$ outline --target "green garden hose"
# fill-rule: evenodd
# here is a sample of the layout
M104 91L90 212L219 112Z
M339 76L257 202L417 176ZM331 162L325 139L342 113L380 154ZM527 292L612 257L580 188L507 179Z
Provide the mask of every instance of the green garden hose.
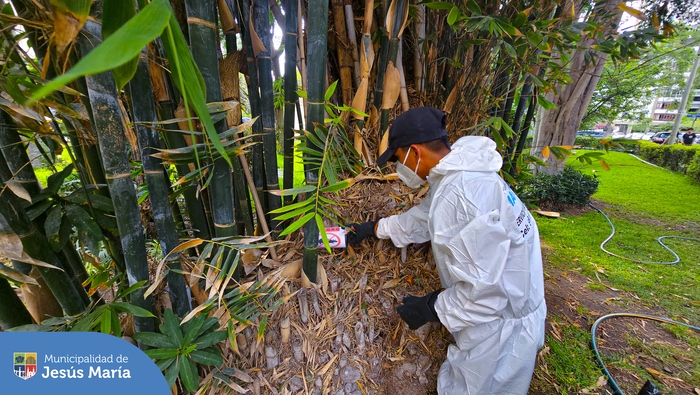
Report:
M591 332L591 342L593 351L597 360L601 367L603 372L608 377L608 383L612 389L614 395L624 395L606 367L601 357L597 348L596 337L596 329L602 322L611 318L626 317L640 318L684 326L700 333L700 328L673 320L654 316L632 313L612 313L601 317L593 324Z
M700 239L677 236L660 236L657 240L662 247L674 255L675 259L673 262L667 262L645 261L626 257L613 253L605 249L605 245L613 238L616 232L616 229L609 217L598 208L589 203L589 206L596 210L605 217L611 227L612 231L610 235L600 244L600 249L609 255L622 259L631 261L637 263L667 265L673 265L680 262L680 257L670 248L661 241L668 238L672 238L684 240L696 241L700 242Z
M603 372L608 377L608 383L612 389L614 395L624 395L606 367L601 357L597 348L596 337L596 328L603 322L611 318L624 317L629 317L645 319L684 326L700 333L700 328L673 320L649 315L621 312L623 313L616 313L608 314L599 318L593 325L591 331L591 345L596 358L601 367ZM638 263L666 265L673 265L680 262L680 258L677 253L663 243L662 239L673 238L700 242L700 239L675 236L662 236L657 239L658 243L664 248L673 254L676 259L672 262L666 262L644 261L625 257L611 252L605 249L605 245L612 239L616 232L614 225L608 216L599 209L591 204L588 204L605 217L612 229L611 233L600 245L601 250L612 256Z

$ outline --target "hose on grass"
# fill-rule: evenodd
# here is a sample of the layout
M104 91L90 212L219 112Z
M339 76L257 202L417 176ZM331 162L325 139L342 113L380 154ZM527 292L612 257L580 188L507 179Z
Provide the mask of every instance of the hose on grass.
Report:
M675 261L669 262L645 261L622 256L609 251L605 248L606 244L612 240L616 232L616 229L609 217L601 210L589 203L588 205L603 215L608 222L612 230L610 235L600 244L600 249L609 255L622 259L638 263L665 265L674 265L680 262L680 258L675 251L674 251L662 241L670 238L700 242L700 239L677 236L661 236L656 240L662 247L671 253L675 257Z
M591 329L591 345L595 356L604 373L608 379L608 383L612 389L614 395L624 395L614 379L605 365L598 350L596 340L596 331L598 326L603 322L611 318L628 317L639 318L683 326L700 333L700 328L695 326L669 319L655 316L633 313L619 312L605 315L596 320ZM669 262L645 261L626 257L613 253L605 249L605 245L614 237L616 230L611 220L606 214L596 207L589 203L589 205L605 217L611 227L612 231L610 235L601 243L600 249L609 255L622 259L638 263L665 265L674 265L680 262L680 258L676 252L664 244L662 240L669 238L673 238L700 242L700 239L677 236L662 236L657 239L658 243L675 257L675 261Z
M619 313L614 313L603 316L596 320L591 329L591 345L597 361L601 367L603 372L608 377L608 383L612 389L614 395L624 395L620 388L606 367L598 350L596 340L596 329L601 323L611 318L628 317L644 319L683 326L700 333L700 328L670 319L648 315L632 313L621 312Z

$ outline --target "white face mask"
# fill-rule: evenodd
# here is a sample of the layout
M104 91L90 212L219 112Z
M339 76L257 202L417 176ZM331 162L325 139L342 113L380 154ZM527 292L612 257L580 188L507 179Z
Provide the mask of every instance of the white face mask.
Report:
M418 176L416 172L420 163L420 156L415 170L412 170L404 165L408 157L408 153L410 152L410 146L403 163L397 161L397 173L399 177L408 187L413 188L417 188L423 184L424 180Z

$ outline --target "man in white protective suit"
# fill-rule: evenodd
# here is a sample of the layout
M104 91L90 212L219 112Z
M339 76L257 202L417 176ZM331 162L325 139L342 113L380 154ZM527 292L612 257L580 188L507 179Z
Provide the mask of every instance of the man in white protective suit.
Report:
M448 346L447 358L438 375L437 392L444 395L526 394L534 370L537 352L543 346L546 311L539 233L535 221L525 206L498 174L502 164L495 142L486 137L474 136L462 137L450 148L447 138L445 114L435 108L413 108L397 117L389 131L387 150L378 158L377 165L396 160L398 176L411 188L417 188L427 179L431 191L419 205L402 214L360 224L349 224L353 231L348 236L349 243L357 243L367 237L390 239L399 248L415 243L431 242L437 268L443 288L421 297L407 296L396 310L413 331L430 321L440 321L454 336L456 344Z

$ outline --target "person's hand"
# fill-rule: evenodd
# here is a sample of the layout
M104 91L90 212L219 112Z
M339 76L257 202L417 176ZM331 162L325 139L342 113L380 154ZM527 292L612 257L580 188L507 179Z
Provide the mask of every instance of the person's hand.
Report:
M375 229L378 221L368 221L370 222L358 223L351 223L344 226L351 231L347 234L347 239L350 244L355 244L359 243L363 240L368 237L377 238L376 236Z
M408 296L403 299L403 304L396 307L396 309L402 320L407 323L411 330L416 330L428 322L439 322L439 318L435 310L434 305L439 294L444 289L440 289L422 297Z

